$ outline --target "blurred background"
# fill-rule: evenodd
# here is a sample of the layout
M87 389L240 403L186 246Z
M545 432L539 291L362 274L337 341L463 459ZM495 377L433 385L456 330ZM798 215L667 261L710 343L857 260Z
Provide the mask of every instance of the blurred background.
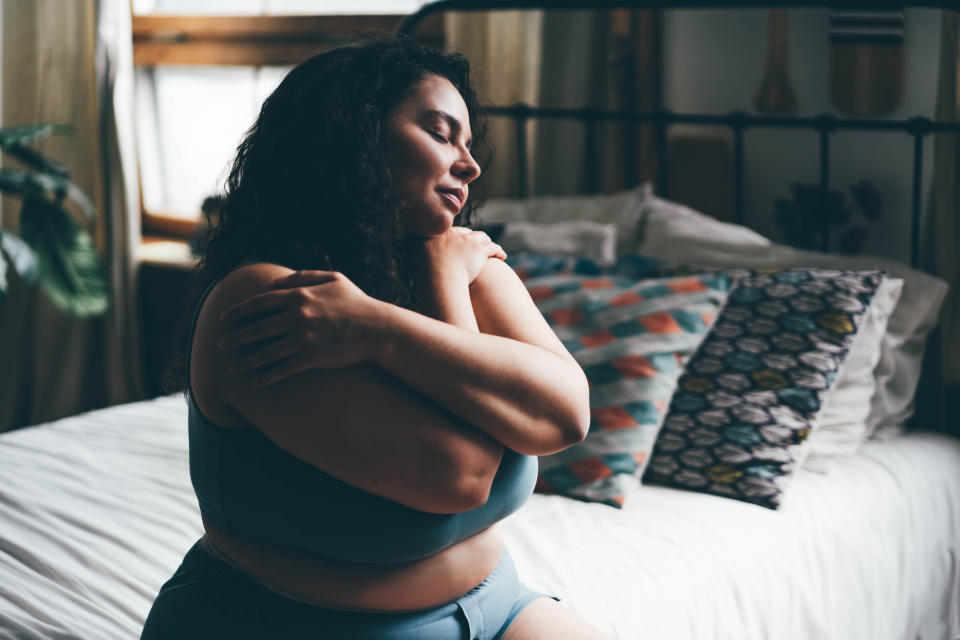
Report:
M73 133L39 138L34 147L68 171L72 183L86 195L95 214L72 211L99 256L109 304L90 314L64 308L11 266L0 306L0 430L46 421L88 409L163 394L162 371L182 310L204 198L219 192L236 146L266 97L292 66L309 56L374 31L390 31L422 2L411 0L0 0L1 125L5 128L40 123L67 123ZM957 119L957 13L916 8L881 16L844 16L826 9L650 10L454 13L426 20L416 34L427 45L462 51L470 58L484 103L726 114L735 111L772 115ZM522 183L518 173L516 129L510 120L489 120L495 154L484 178L487 197L616 192L649 181L668 186L668 197L722 220L734 219L732 134L726 128L680 125L669 128L667 158L658 158L653 129L633 124L601 124L592 132L572 122L530 123L524 141L528 171ZM838 133L831 142L830 183L842 196L832 248L909 260L912 138L900 132L882 133ZM784 220L805 206L802 186L819 180L819 139L811 131L751 130L745 138L744 224L775 240L802 245L805 240ZM922 149L922 185L928 266L950 281L956 278L955 177L934 182L934 175L956 176L956 141L941 135ZM960 361L953 332L957 301L945 304L946 332L938 348L943 362ZM0 221L6 233L20 234L22 198L3 198ZM844 32L865 26L871 38L852 42ZM2 167L20 166L6 154Z

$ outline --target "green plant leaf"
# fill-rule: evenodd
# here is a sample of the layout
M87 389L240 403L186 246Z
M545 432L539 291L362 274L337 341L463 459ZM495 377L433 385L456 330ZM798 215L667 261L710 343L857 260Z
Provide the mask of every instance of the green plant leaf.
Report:
M47 292L55 304L64 311L80 317L103 314L109 303L109 285L106 279L104 268L90 236L61 206L46 200L28 196L24 200L20 215L21 236L37 252L39 267L39 283Z
M76 203L85 216L92 222L95 220L95 208L85 194L68 180L60 176L50 175L24 169L9 167L0 167L0 192L11 193L25 198L29 197L41 199L59 201L66 198Z
M72 125L64 124L32 124L28 125L23 125L11 126L0 128L0 148L6 149L8 146L17 145L29 144L39 139L53 135L68 135L74 133L75 129Z
M38 262L36 254L27 243L9 231L0 231L0 249L21 279L31 283L36 281L38 273Z
M31 171L16 168L6 167L0 167L0 192L26 197L27 196L46 197L47 189L42 181L38 180L35 173Z
M20 144L10 144L3 147L4 152L26 166L41 172L64 178L69 178L69 172L65 167L43 155L31 147Z
M71 182L66 182L66 197L77 205L90 222L95 222L96 211L93 204L82 190Z

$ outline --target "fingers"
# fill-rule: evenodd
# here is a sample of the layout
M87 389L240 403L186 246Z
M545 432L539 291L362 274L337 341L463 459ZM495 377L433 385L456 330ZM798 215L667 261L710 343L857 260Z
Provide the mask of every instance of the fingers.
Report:
M249 316L276 312L281 310L287 306L286 302L289 292L269 291L248 298L229 307L220 314L219 318L222 322L233 323Z
M503 249L499 244L493 242L487 233L482 231L474 231L480 241L486 243L488 247L488 257L495 257L505 261L507 255Z
M269 366L296 354L297 350L296 346L287 340L281 340L263 347L244 357L234 359L229 366L229 371L234 374L243 375L256 369ZM263 372L257 374L258 379Z
M472 229L465 227L456 226L452 226L450 230L454 233L465 234L473 233Z
M499 244L493 242L489 235L485 231L479 230L473 230L463 227L452 227L452 229L462 233L469 233L473 234L471 238L487 245L488 257L498 258L502 260L506 260L507 254Z
M285 334L287 321L280 314L275 314L244 327L227 335L218 342L218 347L222 350L226 351Z
M293 273L275 280L274 283L277 288L293 288L303 286L310 286L325 283L336 279L338 273L334 271L312 270L298 270Z

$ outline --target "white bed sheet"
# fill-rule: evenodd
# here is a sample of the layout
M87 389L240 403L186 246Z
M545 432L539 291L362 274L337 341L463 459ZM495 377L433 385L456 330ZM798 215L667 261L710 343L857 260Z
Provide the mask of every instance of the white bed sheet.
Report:
M862 453L825 475L801 471L788 493L785 505L777 512L723 498L654 486L638 488L623 511L539 494L505 523L508 544L527 585L560 596L572 608L618 639L788 639L954 640L960 637L960 441L931 433L910 433L888 441L867 443ZM99 411L0 436L0 638L82 638L86 640L136 638L154 595L201 532L196 504L189 482L186 451L186 410L183 398L171 397Z

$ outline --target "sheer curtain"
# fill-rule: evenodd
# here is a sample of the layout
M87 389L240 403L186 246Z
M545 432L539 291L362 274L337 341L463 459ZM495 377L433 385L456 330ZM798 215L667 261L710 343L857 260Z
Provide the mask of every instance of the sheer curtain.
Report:
M98 0L99 17L97 25L97 84L103 99L100 114L100 130L104 167L104 216L105 243L113 298L104 326L107 338L104 343L106 397L109 405L134 400L143 396L143 388L136 294L136 250L140 242L140 194L134 130L134 75L130 4L127 0Z
M444 29L449 48L462 53L470 60L472 76L482 104L511 105L517 103L538 104L540 95L539 74L541 63L541 50L543 23L543 11L508 11L497 12L446 14ZM487 123L487 140L494 148L494 160L486 169L484 183L488 196L507 196L519 193L515 129L512 121L501 118L490 118ZM535 130L531 127L527 130L526 145L530 148Z
M142 396L134 294L134 252L139 240L139 211L135 161L132 152L132 46L129 0L17 0L2 2L3 46L3 126L41 122L63 122L75 125L76 134L44 141L40 149L69 168L74 182L92 199L97 211L96 243L106 260L112 291L112 305L105 316L80 320L60 313L39 290L12 279L8 298L0 307L0 430L48 420L100 406L136 399ZM4 202L3 226L16 231L16 202Z

